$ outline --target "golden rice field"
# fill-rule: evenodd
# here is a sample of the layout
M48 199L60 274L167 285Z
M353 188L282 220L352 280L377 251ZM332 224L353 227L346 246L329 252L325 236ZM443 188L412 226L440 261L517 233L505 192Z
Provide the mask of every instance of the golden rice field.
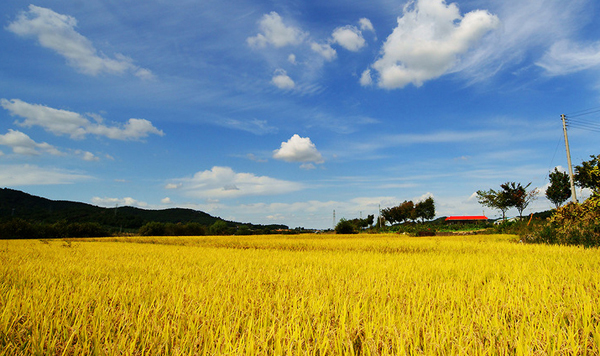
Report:
M305 235L293 236L113 238L66 241L0 241L0 355L428 355L598 355L600 342L600 253L599 249L519 244L509 235L413 238L396 235Z

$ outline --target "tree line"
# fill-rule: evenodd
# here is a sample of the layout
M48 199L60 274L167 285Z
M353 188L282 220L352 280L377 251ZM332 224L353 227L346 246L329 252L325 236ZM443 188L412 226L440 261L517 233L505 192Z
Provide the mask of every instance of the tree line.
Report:
M422 223L435 217L435 203L433 198L430 197L422 201L415 203L411 201L405 201L397 206L386 208L381 211L381 215L385 221L391 224L398 223L403 223L409 221L409 220L414 222L420 219Z
M531 182L524 186L520 183L514 182L506 182L500 185L500 189L479 190L477 193L478 202L484 206L501 211L503 220L506 218L506 212L511 208L516 208L522 218L523 212L538 195L538 189L527 190L531 184ZM588 188L597 193L600 186L600 171L599 167L600 159L600 155L596 156L592 155L590 160L582 162L581 165L575 166L574 173L574 184L581 188ZM549 175L549 180L550 184L546 191L545 196L558 208L571 197L570 179L566 172L562 172L555 168Z

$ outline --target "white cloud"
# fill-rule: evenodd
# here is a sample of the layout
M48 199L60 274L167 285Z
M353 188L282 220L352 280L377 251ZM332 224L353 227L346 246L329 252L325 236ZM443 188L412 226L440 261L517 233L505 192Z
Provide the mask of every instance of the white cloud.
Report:
M493 11L502 20L502 24L496 31L490 32L480 44L465 55L453 70L455 72L460 72L474 82L484 80L492 76L501 69L520 64L532 55L537 56L538 49L548 49L555 43L574 37L581 28L588 24L587 15L591 1L587 0L556 1L550 0L505 0L489 3Z
M265 176L257 176L251 173L237 173L229 167L222 167L216 166L209 170L198 172L191 178L174 179L170 184L180 185L186 195L199 198L210 199L235 198L247 196L256 196L285 194L299 190L303 188L301 184L293 182L281 180Z
M334 60L337 56L337 54L336 50L332 48L330 44L320 44L312 41L311 45L311 49L315 52L321 55L325 60L330 61Z
M312 170L316 169L316 166L312 163L305 163L301 165L300 168L306 170Z
M380 87L388 89L401 88L410 83L420 87L425 81L439 77L448 72L455 66L458 56L465 53L488 32L498 27L500 23L498 17L482 10L473 11L461 16L457 4L447 5L444 0L419 0L404 8L403 16L398 18L398 25L387 39L381 51L382 55L371 67L378 72L379 78L378 83Z
M176 183L169 183L165 185L165 189L178 189L182 187L182 183L174 184Z
M297 62L296 63L296 58L295 54L291 54L288 56L288 60L290 63L295 65Z
M296 134L295 134L286 142L282 142L281 147L273 151L273 158L283 160L289 162L313 162L319 164L324 163L321 153L317 149L314 143L312 143L309 137L303 138Z
M60 155L64 154L53 146L47 143L37 143L27 135L19 131L9 129L5 135L0 135L0 145L11 147L14 154L31 155L37 155L41 154L41 151L55 155Z
M375 31L373 26L370 20L366 18L362 18L359 20L360 28L363 31L369 31L373 32Z
M91 201L95 205L108 207L121 206L130 206L141 207L143 208L149 205L145 202L139 201L130 197L120 198L114 198L106 197L102 198L98 197L93 197Z
M88 134L92 134L120 140L138 140L146 137L150 134L164 135L164 132L154 127L150 121L143 119L129 119L127 123L121 127L111 126L113 127L106 126L99 123L100 119L97 115L88 115L98 122L94 123L87 118L78 113L52 108L42 105L34 104L30 104L17 99L8 100L4 99L0 99L0 105L5 109L9 111L11 116L18 116L24 119L23 121L17 121L16 124L23 127L40 126L46 130L57 135L67 134L74 139L82 139Z
M296 45L302 43L307 36L307 34L295 27L285 25L280 15L276 12L272 12L263 16L259 23L260 33L255 36L247 38L247 43L252 47L259 48L263 48L270 44L276 47L283 47L289 45Z
M92 153L87 151L78 150L75 150L75 154L81 157L83 160L88 161L98 161L101 159Z
M249 152L246 156L249 160L260 163L264 163L268 161L267 159L263 159L258 157L254 154L250 153Z
M576 72L600 66L600 41L590 44L586 46L566 40L563 40L553 44L549 50L545 54L536 64L546 70L549 75L562 75Z
M279 70L276 70L274 75L272 79L272 83L279 88L285 90L289 90L294 88L295 86L295 82L287 75L286 71L282 69L277 69Z
M366 69L362 74L360 80L360 84L363 86L370 86L374 83L373 82L370 69Z
M18 15L16 20L7 26L8 30L20 36L36 38L41 46L52 50L66 58L68 63L83 73L90 75L97 75L101 73L119 74L128 71L141 78L147 79L153 76L149 70L134 65L132 59L121 54L115 54L115 58L109 58L96 50L90 40L75 31L77 20L73 17L57 13L47 8L30 5L28 11L23 11Z
M360 30L354 26L346 26L337 28L333 31L332 36L333 42L338 44L346 49L350 51L356 52L365 46L365 41Z
M218 122L224 126L235 129L250 132L259 135L276 132L279 130L276 127L268 125L268 122L265 120L254 119L247 121L240 120L234 119L226 119Z
M161 204L165 204L168 205L172 204L172 202L170 198L168 197L164 197L166 198L161 199Z
M71 184L80 181L92 179L90 176L66 170L48 168L44 168L33 165L28 165L0 165L0 186L5 186L9 187L35 185Z

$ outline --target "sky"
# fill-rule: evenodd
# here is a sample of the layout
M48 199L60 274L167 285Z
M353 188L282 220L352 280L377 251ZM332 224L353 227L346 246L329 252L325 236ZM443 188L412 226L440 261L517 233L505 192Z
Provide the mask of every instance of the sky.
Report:
M493 219L502 215L477 203L476 193L512 180L539 189L539 196L524 213L548 210L554 206L543 195L550 170L568 167L561 118L561 113L588 124L569 126L568 137L574 166L599 152L600 85L600 3L593 0L468 0L453 2L438 0L308 1L212 0L42 0L34 3L12 0L0 2L0 185L51 199L78 201L105 207L132 206L148 209L191 208L233 221L311 228L331 228L336 220L377 215L379 209L433 196L438 216L484 214Z

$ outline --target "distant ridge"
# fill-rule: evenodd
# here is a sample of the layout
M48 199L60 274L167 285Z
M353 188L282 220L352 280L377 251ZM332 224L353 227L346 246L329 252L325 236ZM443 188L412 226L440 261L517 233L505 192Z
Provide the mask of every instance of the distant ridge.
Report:
M188 223L192 222L207 226L214 224L217 220L223 220L230 226L237 226L244 225L254 229L287 229L287 225L257 225L249 223L243 223L228 221L222 219L197 210L182 208L174 208L158 210L149 210L127 206L112 208L105 208L85 203L59 200L53 200L36 196L17 190L2 187L0 191L0 222L14 217L34 222L45 223L53 223L63 220L69 223L95 222L107 227L132 230L137 229L149 222L176 223Z

